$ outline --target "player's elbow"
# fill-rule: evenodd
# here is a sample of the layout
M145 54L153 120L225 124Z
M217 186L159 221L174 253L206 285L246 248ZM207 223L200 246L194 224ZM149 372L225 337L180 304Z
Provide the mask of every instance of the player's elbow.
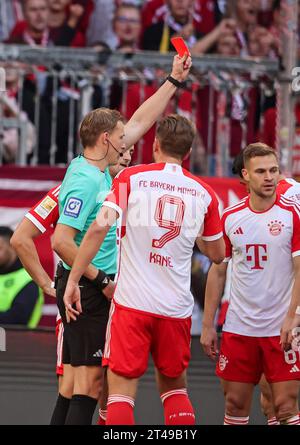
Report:
M217 254L215 254L210 256L211 261L216 264L218 264L218 265L222 263L225 257L225 255L221 253Z
M207 243L207 252L208 256L213 263L217 264L221 264L223 261L225 257L225 244L223 238L219 239L209 243Z
M10 244L13 249L18 253L22 247L24 245L25 241L21 235L17 230L13 235L10 240Z
M58 234L55 232L53 236L51 242L52 248L60 257L62 252L62 251L66 244L66 240L63 240L62 236L59 234Z

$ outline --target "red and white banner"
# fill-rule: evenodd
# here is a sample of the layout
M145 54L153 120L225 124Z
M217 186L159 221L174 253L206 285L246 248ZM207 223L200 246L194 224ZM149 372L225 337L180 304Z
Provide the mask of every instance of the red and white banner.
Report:
M20 167L0 167L0 212L1 216L0 225L15 228L29 209L47 193L52 188L59 184L63 179L66 169L62 168L42 167L28 167L24 168ZM229 206L234 204L246 195L245 187L241 185L237 179L224 178L202 178L215 190L220 202L220 211ZM52 250L50 238L53 233L45 233L35 240L43 268L53 277L56 260ZM55 301L50 297L46 296L42 319L40 324L44 326L55 326L55 318L57 310Z

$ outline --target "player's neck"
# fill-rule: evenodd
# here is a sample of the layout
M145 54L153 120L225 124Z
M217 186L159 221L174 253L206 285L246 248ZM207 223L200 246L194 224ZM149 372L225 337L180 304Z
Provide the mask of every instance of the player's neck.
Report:
M182 161L177 158L172 158L174 157L163 155L165 154L160 154L155 157L155 162L158 163L168 163L182 165Z
M271 208L274 204L276 200L276 193L270 197L262 197L250 192L250 195L249 204L252 210L256 212L264 212Z
M105 154L106 153L100 153L93 148L85 148L84 151L83 156L89 164L93 165L100 169L102 171L103 171L107 168L108 164Z

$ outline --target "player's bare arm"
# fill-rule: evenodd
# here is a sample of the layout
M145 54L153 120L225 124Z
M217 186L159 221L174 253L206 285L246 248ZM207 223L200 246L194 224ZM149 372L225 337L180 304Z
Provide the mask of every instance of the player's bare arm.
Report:
M213 241L206 241L199 237L196 241L198 247L200 251L210 259L213 263L220 264L224 260L225 254L225 246L223 237Z
M292 337L292 329L298 325L294 325L300 318L298 315L295 321L295 316L297 308L300 304L300 256L293 257L294 273L294 282L292 292L292 296L290 304L288 311L281 328L281 338L280 340L283 350L289 351Z
M56 296L55 291L51 286L52 284L52 280L42 266L33 240L41 234L41 232L31 221L26 218L24 218L15 231L11 239L11 243L24 267L32 278L43 291L46 294L54 297Z
M71 319L74 321L81 311L76 307L77 311L72 307L74 301L78 302L78 297L80 298L78 283L81 277L85 272L101 246L111 226L116 222L118 215L114 209L106 207L102 207L97 217L97 219L89 228L77 252L76 258L73 261L72 269L68 281L64 297L66 309ZM109 282L109 286L102 291L109 299L114 289L114 284Z
M157 91L157 92L144 102L133 115L125 126L125 131L126 147L129 147L135 144L153 125L164 111L169 101L177 90L176 86L167 80ZM187 78L192 64L191 57L186 55L182 58L177 55L174 57L171 75L176 81L183 82Z
M78 251L78 247L74 240L77 230L69 226L62 224L57 224L52 243L53 248L63 261L71 267L73 264ZM92 280L96 278L98 272L96 268L92 265L88 264L84 272L84 274L88 279Z
M214 323L216 313L218 308L224 291L228 264L226 261L220 264L212 264L208 274L205 296L205 300L204 313L202 325L202 331L200 341L205 352L211 359L215 360L218 353L218 341L217 334Z

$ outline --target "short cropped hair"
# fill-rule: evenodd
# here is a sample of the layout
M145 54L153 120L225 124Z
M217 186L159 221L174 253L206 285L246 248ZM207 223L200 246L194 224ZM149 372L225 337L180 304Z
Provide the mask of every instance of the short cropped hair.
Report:
M278 158L276 153L274 149L266 144L259 142L255 143L253 143L247 146L243 151L243 162L245 167L246 163L251 159L255 157L261 157L273 155L276 159L278 162Z
M124 118L119 111L106 108L98 108L88 113L84 118L80 126L80 138L83 148L88 147L94 147L100 135L105 132L111 133L115 128L119 121L124 122Z
M242 170L244 167L243 151L244 150L240 151L236 157L234 158L232 166L232 174L237 175L239 175L243 180Z
M162 152L175 158L182 160L188 153L191 147L196 134L196 130L194 124L186 118L180 115L172 114L162 119L158 124L156 131L156 137L160 143L161 148Z
M0 237L4 238L9 242L14 233L11 228L10 228L6 226L0 226Z

